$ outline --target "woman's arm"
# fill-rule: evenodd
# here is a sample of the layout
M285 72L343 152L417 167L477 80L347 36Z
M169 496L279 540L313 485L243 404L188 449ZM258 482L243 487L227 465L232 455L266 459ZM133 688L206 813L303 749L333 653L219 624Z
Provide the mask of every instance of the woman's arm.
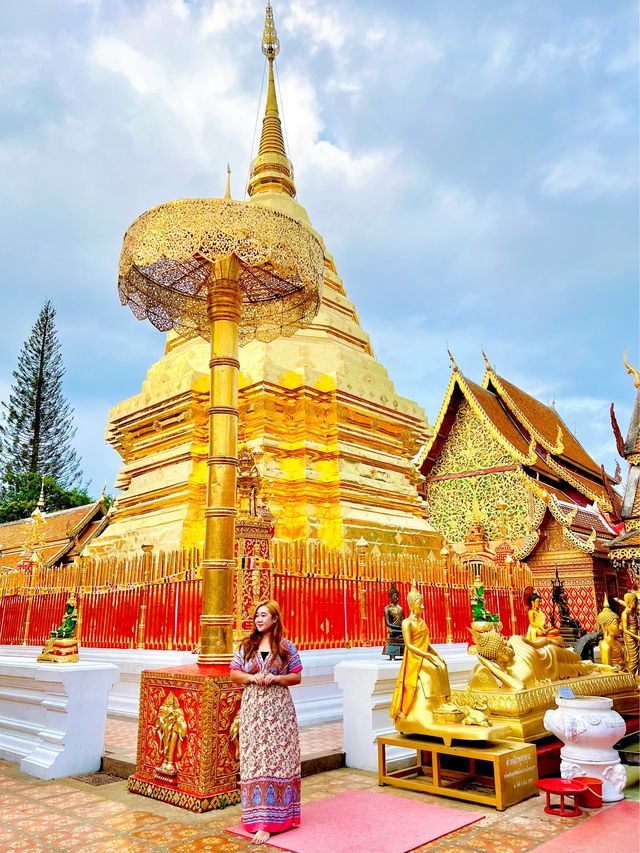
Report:
M301 671L277 675L271 673L267 673L264 680L264 684L268 685L272 683L280 684L288 687L290 686L294 686L301 683Z
M230 676L231 680L237 683L244 684L254 683L261 684L262 682L262 673L247 673L242 670L236 669L230 669Z

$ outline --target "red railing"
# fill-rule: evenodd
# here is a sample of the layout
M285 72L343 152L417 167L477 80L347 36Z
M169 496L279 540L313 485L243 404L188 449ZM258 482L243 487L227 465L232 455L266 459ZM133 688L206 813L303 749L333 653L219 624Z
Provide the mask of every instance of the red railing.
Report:
M135 648L192 650L198 643L202 580L188 579L122 589L78 593L80 644L86 647ZM383 612L388 600L389 580L338 576L303 576L273 571L273 595L280 603L289 636L300 649L317 649L383 645L386 635ZM43 644L50 631L59 625L68 591L44 595L4 595L0 600L0 644ZM420 581L416 584L424 597L425 615L433 642L468 642L471 616L469 587ZM500 616L505 636L512 633L510 589L494 588L486 591L487 608ZM515 589L512 593L516 633L525 633L527 624L527 614L520 594ZM408 581L397 581L401 602L405 602L411 585Z

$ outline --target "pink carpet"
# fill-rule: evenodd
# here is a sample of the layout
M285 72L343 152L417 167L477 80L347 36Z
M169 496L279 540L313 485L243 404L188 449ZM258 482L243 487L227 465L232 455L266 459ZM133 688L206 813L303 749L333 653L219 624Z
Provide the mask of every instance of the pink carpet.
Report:
M640 803L625 800L603 809L591 812L591 816L587 820L582 820L573 827L561 833L541 846L535 848L531 853L572 853L577 850L581 853L602 853L617 847L630 851L637 851L640 828ZM555 817L547 817L548 821L554 821Z
M268 845L294 853L389 853L405 853L467 825L482 819L483 815L426 803L411 799L401 799L390 794L366 791L353 791L302 805L302 821L299 827L271 836ZM238 824L225 831L245 837L251 836Z

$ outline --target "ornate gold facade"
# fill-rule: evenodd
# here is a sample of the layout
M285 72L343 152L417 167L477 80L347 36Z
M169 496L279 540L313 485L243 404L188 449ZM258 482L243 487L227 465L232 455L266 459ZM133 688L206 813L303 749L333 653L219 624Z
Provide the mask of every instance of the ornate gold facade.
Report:
M348 545L363 536L374 546L422 551L436 542L417 491L418 476L411 461L429 432L422 408L398 395L386 371L377 361L331 259L327 255L322 306L316 319L307 329L269 343L253 342L241 348L239 392L239 441L248 445L256 456L263 481L262 493L274 515L277 539L313 538L333 547ZM116 484L122 491L106 531L93 545L93 554L136 550L145 542L166 549L202 543L206 469L206 414L208 403L208 344L202 339L187 340L169 333L165 355L150 368L140 394L117 405L111 412L106 437L124 459Z

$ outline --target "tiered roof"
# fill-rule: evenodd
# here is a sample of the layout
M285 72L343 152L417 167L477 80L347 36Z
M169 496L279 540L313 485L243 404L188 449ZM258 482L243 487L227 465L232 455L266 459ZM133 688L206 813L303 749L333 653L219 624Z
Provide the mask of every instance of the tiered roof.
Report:
M99 499L93 503L45 515L46 523L42 529L44 547L37 549L45 566L50 566L69 562L76 556L80 554L89 541L102 531L107 524L106 509L103 500ZM0 571L10 571L15 569L20 561L25 539L24 527L30 519L24 519L0 524Z
M629 469L620 514L621 519L624 524L625 531L613 541L611 558L626 558L640 560L640 374L628 364L625 353L625 364L629 373L634 376L634 385L637 391L627 436L622 447L618 437L618 446L621 453L629 464ZM619 437L619 430L612 410L612 418L614 429Z
M620 500L613 487L616 481L597 464L568 429L555 408L545 405L495 372L485 356L486 370L481 386L467 379L452 358L452 376L432 436L416 460L420 471L427 479L448 437L460 405L466 401L475 415L512 460L514 469L521 473L524 482L537 497L541 498L552 516L562 525L567 539L576 547L589 553L606 552L617 531L603 513L613 513ZM521 557L527 556L539 540L539 534L533 530L522 545ZM544 512L534 526L538 528L544 517Z
M460 403L465 400L494 437L513 459L514 464L535 480L536 484L557 498L584 507L597 501L601 508L608 511L612 508L602 470L570 432L555 409L542 403L496 373L488 362L482 387L464 377L454 362L450 383L431 439L423 449L417 461L422 474L428 476L448 435ZM610 485L615 480L605 474Z

